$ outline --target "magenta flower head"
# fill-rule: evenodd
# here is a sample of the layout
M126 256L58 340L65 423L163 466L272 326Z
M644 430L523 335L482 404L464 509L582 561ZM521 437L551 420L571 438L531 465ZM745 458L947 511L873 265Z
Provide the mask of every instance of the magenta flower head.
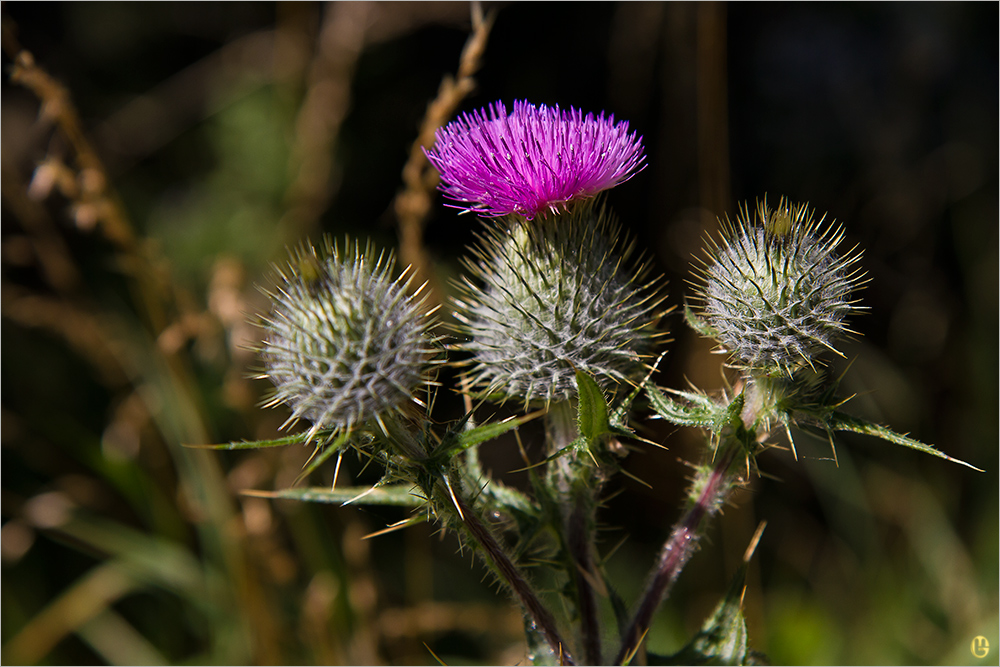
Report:
M641 136L629 131L627 122L615 123L613 116L586 114L574 108L564 111L558 107L534 106L525 101L515 101L510 116L501 102L462 116L437 131L433 148L424 152L441 175L441 189L446 196L460 203L456 207L487 217L497 217L515 213L530 219L545 211L558 212L572 201L586 199L627 180L645 166Z

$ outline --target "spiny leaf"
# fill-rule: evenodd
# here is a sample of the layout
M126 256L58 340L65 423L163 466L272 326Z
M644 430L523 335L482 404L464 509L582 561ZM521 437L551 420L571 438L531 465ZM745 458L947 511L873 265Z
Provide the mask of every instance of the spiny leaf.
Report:
M726 410L706 397L694 394L684 396L691 402L687 405L679 403L668 397L654 386L649 386L646 391L650 404L660 417L678 426L709 427L716 431L716 425L721 423L725 420Z
M294 444L301 444L310 440L309 432L301 432L281 438L269 440L245 441L216 444L183 445L188 448L199 449L224 450L236 450L253 449L288 446ZM313 437L319 441L330 436L334 433L330 430L320 430Z
M500 422L484 424L461 432L442 449L449 454L454 454L494 439L505 433L514 429L535 418L536 413L518 417L511 417Z
M572 452L579 452L587 450L587 443L585 439L581 437L542 460L529 466L511 471L512 472L521 472L527 470L532 470L546 464L556 460L561 457Z
M341 450L348 442L351 434L348 432L343 432L333 441L323 446L311 459L300 474L296 479L296 483L304 479L315 470L323 463L334 453Z
M369 487L345 487L332 489L324 487L291 488L275 491L247 490L241 491L242 495L273 499L286 499L320 503L343 504L355 501L359 504L413 507L420 506L425 502L423 498L413 495L409 484L396 484L392 485Z
M835 411L826 419L826 426L831 430L852 432L874 436L895 444L910 448L919 451L965 466L979 472L984 471L970 464L947 455L934 447L893 431L884 426L872 423L840 412Z
M535 624L526 615L524 620L525 636L527 643L528 652L527 657L529 663L533 665L548 665L550 666L562 664L558 656L554 654L553 650Z
M725 409L725 418L724 422L717 423L715 431L721 430L722 426L727 423L737 429L743 428L742 414L745 402L745 396L742 392L735 397Z
M685 305L684 312L686 323L695 331L704 337L716 338L719 332L697 316L689 306Z
M743 560L733 577L725 595L701 629L681 651L670 657L649 656L649 664L688 665L749 665L762 664L762 656L748 648L746 623L742 611L742 605L747 571L751 559L767 523L760 522L743 556Z
M706 394L698 392L692 392L668 388L665 390L670 393L681 397L693 405L709 410L715 410L720 409L719 404Z
M634 430L627 424L629 411L634 401L640 394L650 383L653 374L656 370L666 353L664 350L657 358L642 381L636 385L629 395L625 397L611 413L609 419L611 425L611 429L616 436L629 438L634 437Z
M683 665L744 665L747 658L747 630L741 607L747 564L743 563L735 575L726 595L696 635L681 651L667 659L664 664Z

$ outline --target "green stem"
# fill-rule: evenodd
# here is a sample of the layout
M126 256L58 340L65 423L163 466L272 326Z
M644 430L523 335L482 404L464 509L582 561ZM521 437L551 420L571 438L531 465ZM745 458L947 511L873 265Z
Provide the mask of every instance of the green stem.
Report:
M584 454L568 452L552 462L548 478L557 499L562 544L569 558L569 575L574 582L584 656L588 665L602 664L600 629L596 597L588 575L593 576L593 527L595 522L596 498L600 483L590 466L578 460ZM548 450L550 455L565 449L579 437L575 402L563 401L551 405L546 416Z

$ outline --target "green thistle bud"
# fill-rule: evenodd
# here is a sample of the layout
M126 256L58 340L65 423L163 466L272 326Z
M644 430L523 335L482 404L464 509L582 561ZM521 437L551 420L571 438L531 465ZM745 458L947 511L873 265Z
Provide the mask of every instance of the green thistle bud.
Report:
M575 369L583 370L594 376L605 390L613 391L621 384L639 380L648 368L647 360L658 335L655 328L663 298L658 281L647 282L648 265L627 268L636 243L623 237L619 226L601 205L592 202L576 205L570 213L542 216L528 222L512 218L488 229L465 264L473 277L463 280L456 314L468 339L458 346L472 354L470 374L473 386L484 390L484 394L521 398L525 403L562 401L576 395Z
M805 204L790 204L783 198L776 209L769 209L765 202L760 203L753 221L745 208L735 222L725 219L718 243L712 238L699 272L705 284L696 287L702 317L723 348L730 352L737 364L757 373L790 375L802 365L813 366L815 355L826 348L839 354L833 345L850 332L843 321L850 312L860 309L851 298L851 292L863 283L863 273L855 266L861 254L853 249L841 258L833 252L844 236L841 226L823 224L825 216L815 221L813 213Z
M269 408L283 403L292 410L287 425L303 418L313 422L312 433L325 429L343 431L417 401L415 391L426 383L433 356L432 318L424 311L421 297L408 295L409 276L392 279L394 261L391 255L375 254L370 244L363 251L356 243L342 253L330 239L324 239L321 251L307 245L292 253L287 268L277 268L277 286L273 292L264 290L273 302L272 313L261 321L266 333L260 351L266 376L275 384L275 391L266 404Z

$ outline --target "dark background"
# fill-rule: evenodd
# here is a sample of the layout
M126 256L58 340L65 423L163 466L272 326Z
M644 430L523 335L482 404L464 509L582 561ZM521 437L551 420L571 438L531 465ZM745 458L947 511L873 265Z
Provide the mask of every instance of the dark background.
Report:
M169 296L164 325L155 329L132 270L100 229L89 229L73 195L27 193L37 166L48 158L72 164L73 153L40 113L37 97L10 82L11 54L5 45L3 93L2 492L2 637L5 663L434 663L424 643L449 664L525 661L518 614L451 538L426 525L364 542L359 538L405 516L402 511L310 506L238 496L240 489L289 487L308 453L301 449L216 454L183 449L179 444L273 437L282 415L255 407L265 386L246 377L253 364L244 314L259 310L268 265L304 236L370 236L386 248L396 245L394 203L411 143L443 76L454 72L471 23L467 4L4 3L5 28L66 88L151 263L146 269ZM859 244L870 283L858 295L869 310L851 321L861 336L842 347L849 361L830 360L851 412L913 436L986 471L981 473L859 435L838 439L836 465L827 442L798 436L799 461L782 449L761 457L761 472L712 530L656 622L649 646L660 653L678 649L715 605L759 520L768 521L750 576L746 602L751 644L779 664L996 664L998 616L998 264L998 6L994 3L768 3L552 3L486 4L497 15L475 88L461 110L518 99L612 113L644 136L649 167L609 194L610 204L669 279L670 304L683 305L691 260L718 217L763 197L805 201L846 228L844 251ZM629 535L607 567L631 600L675 516L698 437L662 428L650 432L671 449L636 452L629 467L653 489L629 482L607 506L605 551ZM672 315L672 340L658 382L668 386L723 387L721 359ZM436 201L424 238L443 278L454 274L477 225ZM319 88L328 95L319 132L304 121L304 101ZM498 442L487 459L498 472L519 466L509 446ZM65 258L73 278L53 282L45 257ZM345 460L347 480L372 483L378 474ZM984 661L968 653L977 634L995 649Z

